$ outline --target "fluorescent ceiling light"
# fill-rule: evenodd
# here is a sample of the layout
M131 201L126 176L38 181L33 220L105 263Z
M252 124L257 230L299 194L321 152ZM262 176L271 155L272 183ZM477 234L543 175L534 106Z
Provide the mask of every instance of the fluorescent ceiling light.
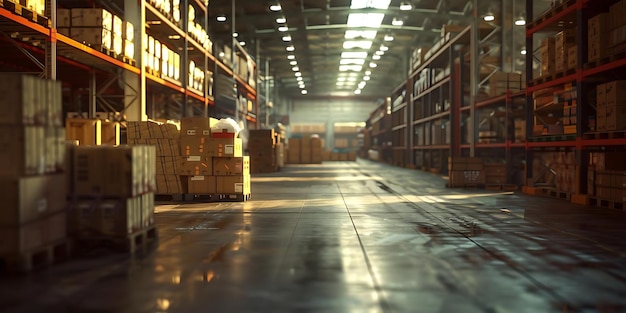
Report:
M282 9L280 4L278 3L270 5L269 9L272 11L276 12L281 10Z
M412 6L410 2L401 2L400 6L400 10L405 11L411 10L412 8Z
M345 83L343 82L338 82L337 81L336 86L340 86L341 87L345 85Z
M381 45L379 49L381 51L388 51L389 49L389 47L382 45Z
M520 51L520 52L522 55L526 55L527 54L527 50L525 48Z
M362 67L362 65L340 65L339 67L339 71L343 72L352 71L361 71Z
M362 93L363 92L359 89L358 89L354 91L355 95L356 93L357 95Z
M362 65L365 63L365 59L341 59L340 62L341 65L354 65L352 64L358 65Z
M370 76L371 75L371 71L367 70L366 72L365 70L365 75Z
M352 13L348 15L347 26L350 27L369 27L376 28L380 27L384 18L385 14L381 13Z
M370 49L372 45L373 41L369 40L348 40L343 43L343 48L346 49L351 49L358 48L366 50Z
M240 41L239 43L242 47L246 45L246 42L244 41Z
M339 82L345 82L346 81L346 77L338 77L337 80Z
M293 46L288 46L287 48L286 46L286 51L290 51L290 52L295 50L295 47Z
M288 31L288 27L286 26L280 26L279 28L278 26L278 31L283 32L284 32Z
M282 24L287 22L285 21L287 21L285 17L278 17L276 20L277 23Z
M397 26L402 26L404 23L402 19L399 19L394 17L392 21L392 25Z
M236 32L235 32L232 34L233 38L236 38L240 35Z
M297 81L301 81L304 79L301 77L297 77L296 79Z
M382 9L386 9L388 8L391 1L392 0L352 0L350 8L353 9L371 8Z
M374 60L380 60L381 58L381 56L376 54L377 55L373 55L372 58Z
M216 18L217 21L220 22L225 22L227 19L225 15L218 15Z
M297 61L296 60L292 60L291 62L290 60L290 65L294 66L297 65Z
M515 21L515 25L520 26L522 26L526 25L526 21L524 17L522 16L518 17Z
M384 37L384 41L385 41L389 42L394 40L394 36L389 35L385 35Z
M364 81L368 81L372 78L368 75L367 75L363 77L363 78Z
M356 82L357 80L357 78L355 77L347 77L346 81L349 82Z
M301 94L306 95L308 93L307 90L301 90Z
M368 53L366 52L342 52L341 57L343 59L362 59L367 58Z
M358 86L359 89L363 89L366 85L366 83L367 82L363 81L359 83Z
M374 68L378 67L377 66L377 64L373 62L372 61L369 65L369 67Z
M378 31L374 30L359 31L357 30L349 30L345 32L345 36L343 36L347 39L355 39L359 38L370 39L375 39Z
M297 71L294 75L297 77L301 77L302 75L302 73L298 72Z
M294 60L295 59L295 55L291 55L291 54L287 56L287 59L292 60Z
M386 52L379 50L375 52L375 55L381 56L385 54L384 53Z
M288 42L292 40L291 36L289 35L285 36L283 36L282 39L284 42Z
M494 15L492 12L489 12L483 16L484 21L493 21L495 20L495 16Z
M292 71L297 72L299 71L299 67L298 66L294 66L293 68L292 66Z
M300 87L298 88L305 89L305 85L302 84L298 86Z

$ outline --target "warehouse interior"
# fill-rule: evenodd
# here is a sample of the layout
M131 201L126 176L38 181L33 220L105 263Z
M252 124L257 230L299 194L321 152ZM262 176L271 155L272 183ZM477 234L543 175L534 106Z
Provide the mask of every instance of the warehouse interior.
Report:
M625 212L626 194L626 52L626 0L141 0L0 0L0 129L0 191L5 202L0 217L0 312L622 312L626 312Z

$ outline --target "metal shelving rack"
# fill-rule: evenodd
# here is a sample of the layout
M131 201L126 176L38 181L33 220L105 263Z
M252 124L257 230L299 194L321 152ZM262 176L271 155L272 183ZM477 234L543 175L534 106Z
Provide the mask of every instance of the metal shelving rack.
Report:
M399 86L393 91L390 104L391 118L390 130L391 134L391 151L392 149L391 163L396 166L405 167L408 163L408 156L407 156L409 144L409 112L410 112L408 104L410 97L410 92L406 92L410 85L410 79Z
M364 153L368 154L370 149L378 152L378 160L384 162L389 163L393 162L392 156L393 152L391 145L392 138L391 125L391 107L390 98L380 102L378 107L373 111L366 122L366 126L364 132L364 149L368 149Z
M84 96L84 90L88 90L88 117L95 117L98 107L116 110L126 115L128 120L141 120L160 117L154 108L156 95L162 98L167 98L170 106L176 107L178 112L173 113L173 117L181 117L191 115L207 115L210 107L215 107L215 101L207 79L202 93L188 85L188 64L191 59L206 72L210 69L213 73L220 71L234 77L237 90L253 102L253 112L246 112L245 118L251 127L257 123L256 114L257 109L256 89L250 85L248 80L238 76L233 70L215 57L213 51L208 51L190 35L187 29L187 12L188 4L192 4L196 10L196 18L203 21L206 29L208 22L208 9L203 1L195 0L182 0L180 5L181 13L181 22L177 23L167 18L160 10L156 9L153 1L123 1L123 12L112 12L135 25L135 60L124 60L110 55L101 50L85 45L59 33L55 23L56 17L57 0L46 0L47 23L38 23L31 18L20 15L21 10L9 9L20 5L4 0L0 2L0 32L34 63L38 64L42 71L42 77L61 80L71 86L72 103L81 100ZM181 79L178 81L156 75L145 70L143 52L146 48L143 39L144 33L148 33L181 53ZM137 25L146 25L146 21L154 21L146 28ZM45 62L38 61L41 57Z
M587 124L587 117L595 115L595 108L589 103L588 98L595 90L596 84L621 77L626 69L626 58L622 55L615 55L604 58L602 62L589 62L588 57L587 23L590 17L602 12L607 12L609 7L618 1L578 0L564 1L536 18L533 17L533 0L526 0L527 19L534 21L527 25L526 36L526 47L529 52L534 51L533 47L536 37L540 34L550 34L558 32L568 26L578 26L576 33L577 51L577 65L575 69L553 74L549 77L535 77L528 75L526 94L527 108L526 112L527 122L527 135L529 140L526 144L526 160L533 160L535 154L547 151L573 151L576 156L576 162L579 166L576 173L575 192L572 196L572 202L574 194L587 194L587 167L589 163L590 153L596 151L616 151L623 150L626 145L626 138L607 133L591 131ZM562 88L567 84L571 84L576 90L575 100L577 104L576 121L576 133L571 135L545 136L533 136L533 122L535 118L535 111L533 107L533 93L548 88ZM526 68L527 73L533 73L534 55L528 52ZM530 181L533 177L533 166L527 166L525 178ZM532 181L526 185L534 187Z

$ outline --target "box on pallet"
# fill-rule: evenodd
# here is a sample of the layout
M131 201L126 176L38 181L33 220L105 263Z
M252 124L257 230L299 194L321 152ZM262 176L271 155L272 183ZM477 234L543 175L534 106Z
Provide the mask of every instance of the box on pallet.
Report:
M179 175L159 175L161 174L155 176L156 184L156 194L165 195L169 195L186 193L187 191L180 178Z
M213 174L213 161L211 157L207 156L181 156L180 159L177 174L184 176L205 176Z
M221 176L216 176L216 194L237 194L248 195L251 193L250 184L250 176L245 174L243 175Z
M3 175L16 177L26 175L33 175L44 174L46 169L46 153L45 134L44 127L32 126L16 127L12 125L0 125L0 156L0 160L1 164L9 164L12 166L4 166L0 167L0 175Z
M156 150L156 154L159 156L178 156L180 152L180 141L176 139L129 139L129 144L136 145L150 145L155 146Z
M66 131L66 140L78 140L80 145L102 145L101 121L97 119L82 119L68 118L65 125Z
M218 193L217 192L216 177L209 175L200 175L196 176L189 176L187 180L188 186L188 193L193 194L205 195Z
M70 203L68 211L68 230L71 235L78 239L87 239L107 237L124 237L137 231L143 228L142 221L142 197L130 197L128 198L106 199L74 200Z
M207 152L205 155L216 157L239 157L243 156L243 146L241 138L212 138L209 142L207 148Z
M4 177L0 178L0 195L4 201L3 210L0 210L0 225L18 225L30 222L58 212L64 211L66 207L66 193L65 174L53 174L55 175L35 176L16 178L10 178Z
M243 157L213 157L213 175L218 176L237 175L250 174L250 159L247 155Z
M181 164L181 157L177 156L156 156L156 169L155 174L160 175L175 175L179 173L179 168Z
M167 123L159 123L151 121L145 121L141 122L127 122L127 137L129 141L133 139L171 139L178 140L180 137L180 133L176 125Z

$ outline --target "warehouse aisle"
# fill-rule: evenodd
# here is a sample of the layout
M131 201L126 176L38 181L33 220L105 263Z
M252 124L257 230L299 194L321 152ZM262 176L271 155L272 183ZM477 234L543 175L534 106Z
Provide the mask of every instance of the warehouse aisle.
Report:
M83 257L25 277L1 277L0 309L4 312L418 312L626 312L626 240L626 214L612 210L583 208L560 200L478 190L445 189L443 180L436 175L360 160L356 162L331 162L320 165L289 166L281 172L254 176L252 186L253 200L247 203L163 204L155 209L161 244L149 254L130 260L120 255Z

